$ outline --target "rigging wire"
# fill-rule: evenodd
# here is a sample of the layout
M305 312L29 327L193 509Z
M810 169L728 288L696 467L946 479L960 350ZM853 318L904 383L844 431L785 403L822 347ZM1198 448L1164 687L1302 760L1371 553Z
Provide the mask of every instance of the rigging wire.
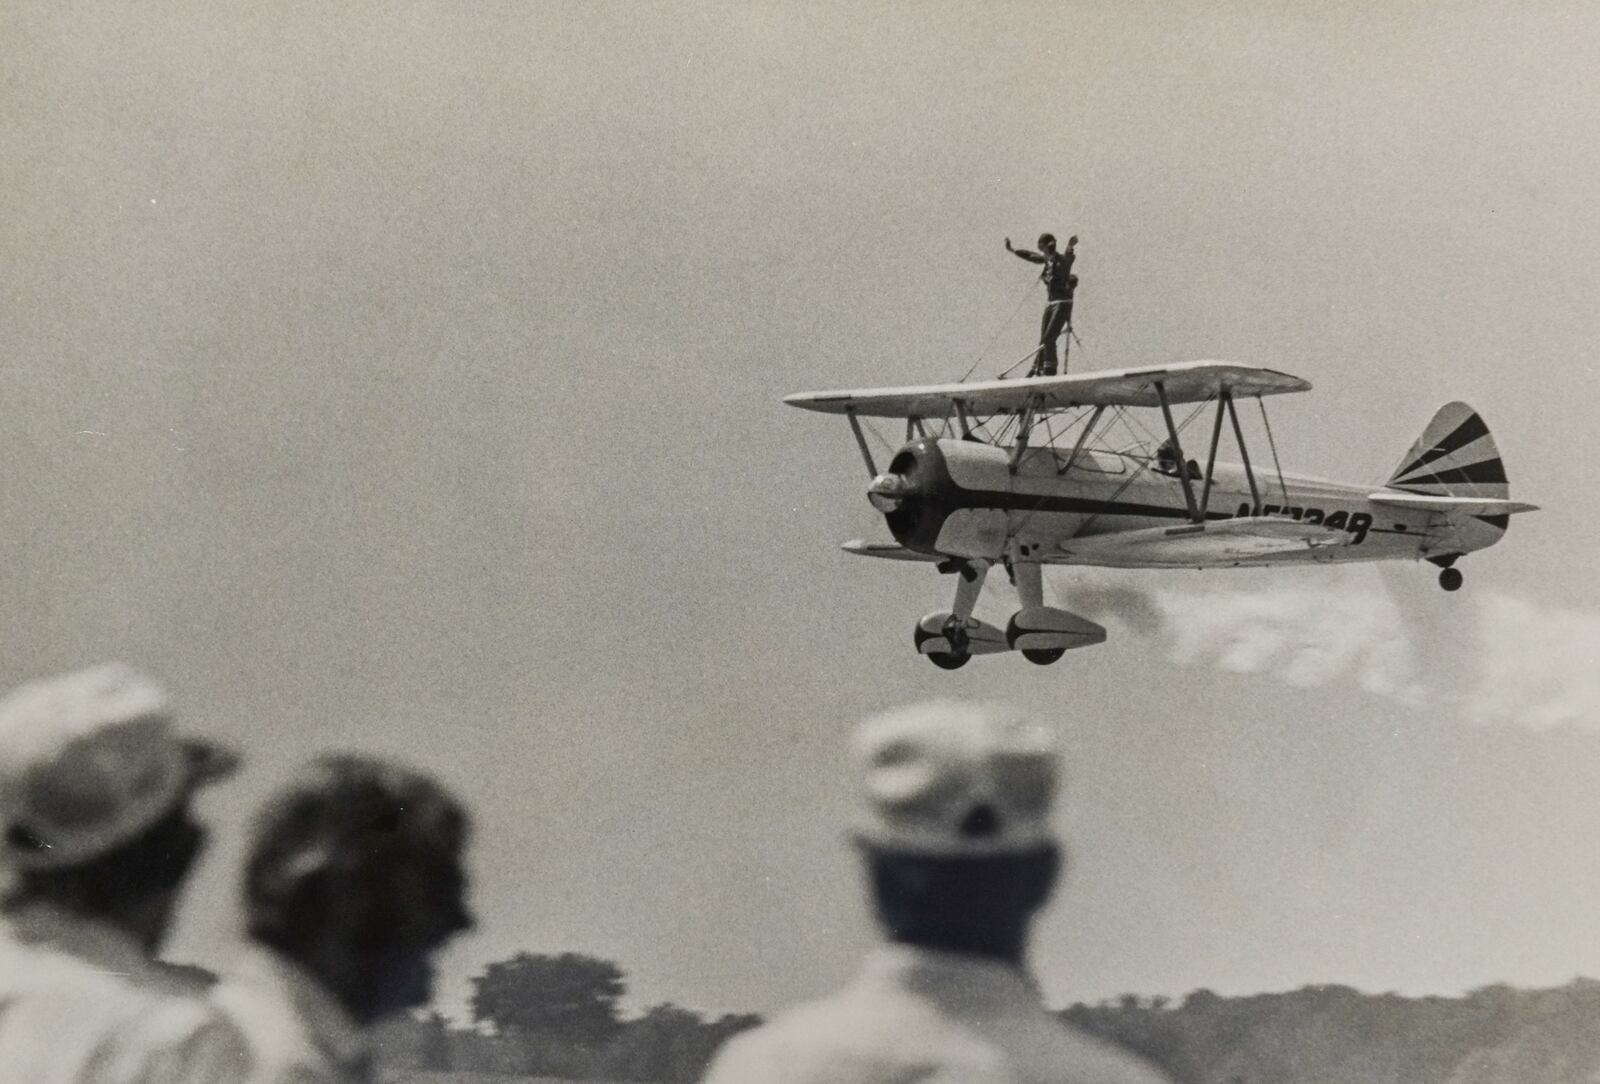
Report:
M899 446L890 443L888 439L882 435L877 428L870 420L864 419L859 419L865 421L865 429L872 434L883 447L886 452L891 455L897 451Z
M1004 322L999 325L988 343L979 354L967 371L962 376L956 383L964 383L972 374L983 360L1006 327L1013 321L1032 290L1033 283L1029 282L1019 297L1017 304ZM1015 364L1010 368L1016 368Z
M1285 506L1290 502L1274 438L1261 396L1256 396L1268 438Z
M998 373L996 378L1001 380L1005 378L1025 362L1031 362L1036 359L1040 351L1041 347L1037 346Z

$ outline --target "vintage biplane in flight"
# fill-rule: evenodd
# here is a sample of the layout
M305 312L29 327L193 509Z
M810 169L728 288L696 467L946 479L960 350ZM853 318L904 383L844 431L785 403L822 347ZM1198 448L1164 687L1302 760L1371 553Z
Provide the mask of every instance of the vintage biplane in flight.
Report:
M871 477L867 498L883 515L894 542L846 542L847 552L934 564L957 577L953 609L925 615L913 631L916 649L946 670L963 666L973 655L1018 650L1032 663L1051 664L1067 650L1104 641L1103 626L1043 601L1042 566L1048 564L1140 568L1210 568L1422 558L1440 567L1439 582L1449 592L1462 586L1458 558L1499 541L1511 515L1536 506L1511 501L1501 457L1482 418L1462 402L1442 406L1387 482L1379 486L1345 484L1282 471L1262 398L1310 389L1309 382L1275 370L1200 360L1161 367L914 387L814 392L785 397L790 406L847 416ZM999 563L1016 586L1022 606L1002 629L972 616L988 572ZM1252 465L1236 403L1256 398L1274 461L1270 474ZM879 470L862 428L862 418L902 419L906 441ZM1184 454L1179 432L1210 405L1213 409L1203 465ZM1217 461L1226 420L1241 462ZM1159 411L1159 428L1152 432L1138 421L1140 407ZM1119 445L1111 437L1118 422L1134 440ZM1174 420L1174 407L1194 405L1182 424Z

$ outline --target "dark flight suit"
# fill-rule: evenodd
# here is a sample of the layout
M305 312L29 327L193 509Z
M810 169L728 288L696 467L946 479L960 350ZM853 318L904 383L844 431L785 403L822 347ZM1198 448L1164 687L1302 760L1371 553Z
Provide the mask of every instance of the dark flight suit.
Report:
M1047 255L1018 251L1019 256L1044 265L1040 277L1047 290L1047 304L1042 315L1039 352L1028 375L1055 375L1058 367L1056 340L1070 326L1075 286L1075 280L1071 272L1076 253L1070 247L1065 251Z

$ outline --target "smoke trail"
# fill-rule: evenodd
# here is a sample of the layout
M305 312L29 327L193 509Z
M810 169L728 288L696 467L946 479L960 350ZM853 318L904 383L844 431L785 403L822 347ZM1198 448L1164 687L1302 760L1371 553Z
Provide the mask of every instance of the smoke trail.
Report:
M1534 726L1600 724L1600 615L1570 610L1540 608L1504 595L1489 595L1480 604L1481 678L1467 707L1479 721L1509 717Z
M1056 603L1107 625L1110 630L1153 640L1177 664L1246 673L1272 673L1291 686L1316 687L1340 681L1404 703L1444 705L1479 723L1513 722L1531 726L1576 725L1600 729L1600 614L1542 606L1493 591L1464 596L1440 593L1430 576L1388 577L1370 568L1303 570L1294 582L1178 584L1176 574L1073 571L1051 581Z

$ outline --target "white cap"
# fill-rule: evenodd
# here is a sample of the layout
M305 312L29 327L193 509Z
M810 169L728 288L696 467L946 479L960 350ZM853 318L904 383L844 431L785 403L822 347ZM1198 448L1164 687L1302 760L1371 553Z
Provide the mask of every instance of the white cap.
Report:
M964 857L1020 853L1051 845L1057 837L1048 822L1059 775L1059 757L1053 735L1044 727L1024 721L1000 709L952 701L933 701L894 710L869 719L858 729L853 746L863 775L864 821L857 835L863 843L885 850L933 856Z
M171 733L168 696L154 681L122 663L110 663L23 685L0 701L0 864L20 869L62 868L82 864L129 841L185 801L196 786L231 774L237 763L232 755L209 743L182 740Z

